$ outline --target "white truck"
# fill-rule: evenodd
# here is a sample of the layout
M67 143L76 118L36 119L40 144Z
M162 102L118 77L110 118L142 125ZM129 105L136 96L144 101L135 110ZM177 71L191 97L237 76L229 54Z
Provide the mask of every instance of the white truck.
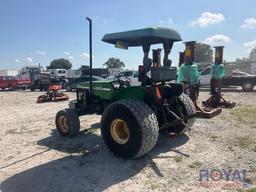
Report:
M222 84L225 86L241 86L244 91L252 91L254 87L255 84L256 86L256 75L249 74L238 70L234 70L234 71L226 73L222 80ZM202 86L208 86L210 85L211 75L211 67L207 67L207 68L201 71L200 73L199 80L199 84Z

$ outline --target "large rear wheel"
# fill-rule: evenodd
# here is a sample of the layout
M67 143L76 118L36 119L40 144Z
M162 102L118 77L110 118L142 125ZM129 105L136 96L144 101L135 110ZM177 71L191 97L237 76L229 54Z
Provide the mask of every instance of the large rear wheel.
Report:
M107 146L111 152L120 157L128 159L132 159L137 158L144 155L150 151L155 145L157 141L159 133L159 129L157 119L154 113L149 106L147 106L144 102L137 100L128 99L124 100L121 100L111 104L106 108L102 116L101 123L101 133L104 140Z

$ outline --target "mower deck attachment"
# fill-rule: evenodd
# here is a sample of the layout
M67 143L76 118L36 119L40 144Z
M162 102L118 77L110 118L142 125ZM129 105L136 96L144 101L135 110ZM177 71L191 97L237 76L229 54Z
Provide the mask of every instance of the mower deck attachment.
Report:
M68 100L69 98L69 96L63 93L57 91L61 89L61 86L59 85L51 85L48 87L48 91L43 95L40 95L37 100L37 103L39 103L55 101L55 102L60 101Z

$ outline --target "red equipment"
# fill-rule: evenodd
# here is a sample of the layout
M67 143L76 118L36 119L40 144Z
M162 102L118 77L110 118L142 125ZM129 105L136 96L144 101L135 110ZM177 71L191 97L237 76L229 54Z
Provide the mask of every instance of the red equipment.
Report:
M39 96L37 100L37 103L41 103L45 102L56 101L54 102L68 100L69 98L69 96L61 92L57 92L62 89L61 85L52 84L54 85L49 85L48 87L48 91L43 95Z

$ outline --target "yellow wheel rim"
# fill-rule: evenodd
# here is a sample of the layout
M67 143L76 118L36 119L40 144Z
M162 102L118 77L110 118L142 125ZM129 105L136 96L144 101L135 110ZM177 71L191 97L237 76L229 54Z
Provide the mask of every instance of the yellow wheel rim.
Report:
M121 119L117 119L113 120L110 126L110 132L113 139L115 141L119 144L125 144L129 139L129 130L126 122Z
M59 126L59 130L60 128L61 132L66 133L68 133L69 129L69 125L67 117L62 115L62 117L61 115L58 120Z

